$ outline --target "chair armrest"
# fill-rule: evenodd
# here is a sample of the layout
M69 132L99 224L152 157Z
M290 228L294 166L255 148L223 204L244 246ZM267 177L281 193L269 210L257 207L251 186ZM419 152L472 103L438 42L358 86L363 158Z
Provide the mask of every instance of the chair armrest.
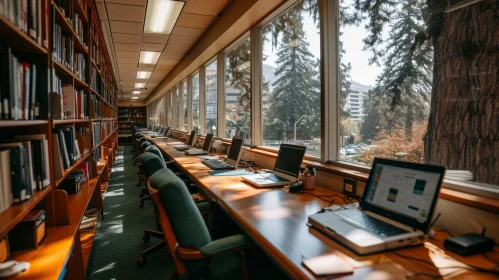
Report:
M170 166L174 164L174 161L172 160L168 161L165 161L165 164L166 166Z
M204 212L212 210L211 208L211 204L209 202L205 201L203 202L195 202L196 206L197 206L199 211L203 213Z
M235 235L219 239L211 242L207 244L200 248L200 251L203 255L210 256L227 253L233 251L238 251L243 249L247 247L250 243L249 239L246 235L240 234L239 235Z

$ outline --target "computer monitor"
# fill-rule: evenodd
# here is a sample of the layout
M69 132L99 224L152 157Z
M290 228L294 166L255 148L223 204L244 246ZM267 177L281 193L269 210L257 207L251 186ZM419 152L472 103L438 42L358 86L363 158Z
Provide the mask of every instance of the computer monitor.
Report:
M160 126L158 132L159 133L161 133L159 134L163 133L164 129L164 126Z
M207 134L203 144L202 150L207 151L209 151L209 147L210 148L213 137L213 134Z
M303 160L306 150L305 146L286 144L281 144L279 150L277 159L274 166L274 171L280 172L287 175L294 177L298 177L299 173L299 168Z
M236 164L238 163L240 150L244 140L242 137L233 137L232 140L231 146L227 157L227 161L232 162L230 163Z
M166 137L167 136L170 129L170 127L166 127L166 130L165 128L163 136Z
M187 144L188 146L192 146L194 139L195 135L196 135L195 131L191 131L188 143Z

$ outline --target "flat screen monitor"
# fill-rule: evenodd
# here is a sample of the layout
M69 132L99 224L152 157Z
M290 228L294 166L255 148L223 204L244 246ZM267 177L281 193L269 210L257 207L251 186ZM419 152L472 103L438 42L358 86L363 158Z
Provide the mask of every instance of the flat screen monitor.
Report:
M293 177L298 177L299 172L299 168L303 160L305 154L306 148L305 146L286 144L281 144L279 150L277 159L274 167L274 171L277 171Z
M188 146L192 146L194 139L195 135L196 135L195 131L191 131L188 143L187 144Z
M207 151L209 151L209 147L210 148L213 137L213 134L207 134L205 140L203 144L203 146L202 150Z
M229 152L227 158L229 160L231 160L237 163L241 147L243 143L244 139L241 137L233 137Z

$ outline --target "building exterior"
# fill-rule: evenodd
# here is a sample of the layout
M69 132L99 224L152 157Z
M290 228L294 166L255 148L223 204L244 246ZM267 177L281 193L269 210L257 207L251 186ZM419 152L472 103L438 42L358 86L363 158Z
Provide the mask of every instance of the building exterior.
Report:
M347 98L345 106L345 109L350 115L353 121L360 121L364 118L363 109L363 101L368 92L372 88L371 86L363 85L359 83L352 81L351 83L350 92Z

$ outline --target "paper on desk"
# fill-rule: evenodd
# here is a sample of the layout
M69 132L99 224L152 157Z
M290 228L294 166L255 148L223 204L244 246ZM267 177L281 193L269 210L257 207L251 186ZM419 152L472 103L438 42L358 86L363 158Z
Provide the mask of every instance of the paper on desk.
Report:
M215 155L216 156L208 156L210 155L206 156L207 155L203 156L199 156L199 158L206 160L211 160L213 159L218 160L219 158L219 157Z
M167 143L167 145L172 146L178 145L182 145L185 143L181 142L169 142L171 143Z

